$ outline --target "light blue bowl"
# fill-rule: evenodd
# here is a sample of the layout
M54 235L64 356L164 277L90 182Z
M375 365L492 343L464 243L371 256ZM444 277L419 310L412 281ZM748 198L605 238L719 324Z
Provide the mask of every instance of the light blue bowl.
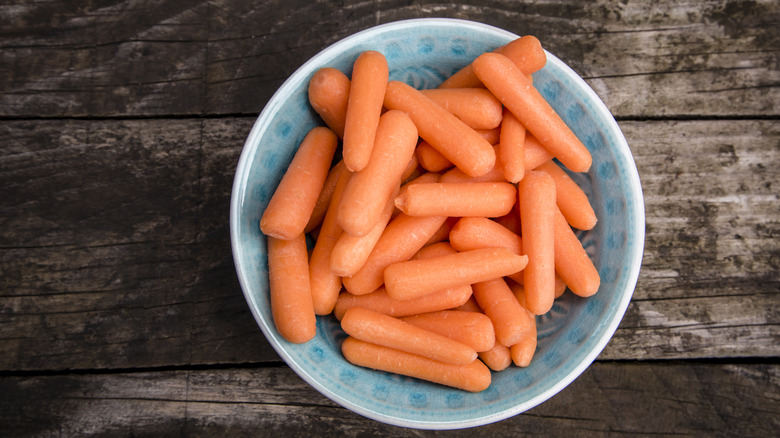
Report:
M307 103L307 88L310 77L320 67L335 67L350 75L352 62L364 50L378 50L388 58L391 80L401 80L419 88L431 88L481 54L518 37L510 32L475 22L451 19L416 19L385 24L358 33L331 45L304 64L284 83L267 104L250 131L238 164L231 197L230 224L232 251L241 287L256 321L275 350L298 375L324 395L347 408L372 419L399 426L427 429L450 429L472 427L505 419L534 407L563 389L587 368L607 344L618 325L631 298L639 272L644 244L644 204L638 175L629 147L610 112L588 85L564 63L549 53L547 65L534 75L534 83L593 154L593 166L588 174L572 174L589 196L600 221L594 230L579 235L603 278L598 294L585 300L568 293L558 300L549 314L538 318L539 342L533 362L528 368L515 367L493 374L492 386L480 393L470 393L404 377L352 366L339 352L344 335L334 317L318 317L316 338L300 346L285 341L274 328L269 303L266 240L259 230L259 219L303 136L321 121Z

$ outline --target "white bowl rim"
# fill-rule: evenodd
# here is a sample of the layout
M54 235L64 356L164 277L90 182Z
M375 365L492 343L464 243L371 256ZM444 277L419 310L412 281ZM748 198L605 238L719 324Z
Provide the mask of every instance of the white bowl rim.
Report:
M623 134L606 105L581 77L557 57L546 50L547 62L552 63L569 75L571 80L580 84L584 93L593 100L594 106L600 117L610 122L607 126L618 141L617 151L626 157L629 190L638 201L631 213L633 221L636 225L628 239L635 242L634 251L629 256L626 288L620 295L621 299L602 336L582 361L554 385L534 398L503 411L475 419L463 421L417 421L386 415L364 408L341 397L320 384L317 380L296 364L280 346L273 342L272 329L260 314L248 291L249 285L239 255L238 225L242 187L246 187L249 166L259 144L257 137L265 130L270 122L269 114L273 114L281 104L279 96L284 95L288 89L293 89L304 79L296 74L313 64L319 64L319 59L327 57L341 46L368 33L391 29L396 30L429 25L459 27L466 26L517 39L519 35L491 25L470 20L449 18L414 18L385 23L362 30L329 45L299 67L275 92L257 118L246 140L239 159L231 193L229 220L232 253L241 288L253 316L271 345L284 361L306 382L331 400L361 415L384 423L403 427L436 430L443 430L475 427L501 421L526 411L544 402L565 388L587 369L603 350L614 334L622 319L629 304L636 286L643 256L645 237L645 213L642 189L633 155Z

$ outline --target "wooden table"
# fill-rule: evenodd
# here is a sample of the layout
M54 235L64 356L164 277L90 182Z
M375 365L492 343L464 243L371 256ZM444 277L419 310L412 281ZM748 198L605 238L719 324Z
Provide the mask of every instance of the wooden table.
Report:
M307 436L426 436L443 434L392 427L355 415L316 392L279 360L252 319L238 284L231 257L227 221L232 178L244 140L262 107L282 81L308 58L335 41L376 24L414 17L458 17L487 23L521 34L533 34L587 80L615 115L634 154L644 189L647 217L644 263L631 306L609 345L587 371L554 398L525 413L477 430L492 435L542 434L551 436L654 435L776 436L780 423L780 172L780 5L775 1L628 2L622 1L520 3L492 1L441 3L422 1L315 2L291 0L94 1L1 3L0 8L0 386L0 436L148 435ZM469 437L475 431L461 430L448 435Z

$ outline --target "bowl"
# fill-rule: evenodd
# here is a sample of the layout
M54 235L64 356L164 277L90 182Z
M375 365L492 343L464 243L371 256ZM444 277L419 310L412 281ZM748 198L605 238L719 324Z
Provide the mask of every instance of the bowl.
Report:
M323 124L307 102L307 89L310 76L321 67L336 67L349 75L356 56L366 50L378 50L387 57L391 80L401 80L417 88L432 88L479 55L519 37L511 32L480 23L455 19L412 19L376 26L340 40L311 58L286 80L265 106L247 137L235 174L230 207L230 227L232 251L240 284L251 311L264 335L282 359L306 382L333 401L368 418L398 426L423 429L458 429L488 424L519 414L545 401L568 385L592 363L613 335L631 299L640 268L644 242L644 206L640 182L630 149L609 110L583 79L548 51L548 64L534 75L534 84L589 149L594 160L590 172L571 175L588 194L599 220L595 229L578 234L603 279L599 292L588 299L565 293L548 314L537 318L539 342L533 361L528 368L512 367L494 374L490 388L475 394L401 376L352 366L340 354L340 345L345 336L334 316L317 317L317 336L305 344L292 344L283 339L275 329L270 311L266 240L259 228L259 219L304 135L313 127ZM544 45L544 35L538 36Z

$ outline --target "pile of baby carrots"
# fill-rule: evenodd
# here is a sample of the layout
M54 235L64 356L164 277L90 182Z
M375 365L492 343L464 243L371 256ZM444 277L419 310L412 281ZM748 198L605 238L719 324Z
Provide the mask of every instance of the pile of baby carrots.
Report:
M492 370L529 366L537 346L536 315L545 314L566 289L583 298L595 294L600 286L599 274L571 228L593 229L597 219L585 193L560 166L575 172L587 172L592 164L589 151L533 86L531 74L546 65L546 55L537 37L524 36L479 57L433 90L417 90L402 82L390 81L387 59L377 51L362 52L354 63L351 78L331 67L318 70L309 81L308 100L327 126L315 127L306 135L261 218L260 228L268 238L268 260L272 314L278 332L291 343L305 343L316 335L316 315L335 315L348 337L342 344L342 353L352 364L406 375L474 392L488 388ZM309 253L305 235L309 232L317 241Z

